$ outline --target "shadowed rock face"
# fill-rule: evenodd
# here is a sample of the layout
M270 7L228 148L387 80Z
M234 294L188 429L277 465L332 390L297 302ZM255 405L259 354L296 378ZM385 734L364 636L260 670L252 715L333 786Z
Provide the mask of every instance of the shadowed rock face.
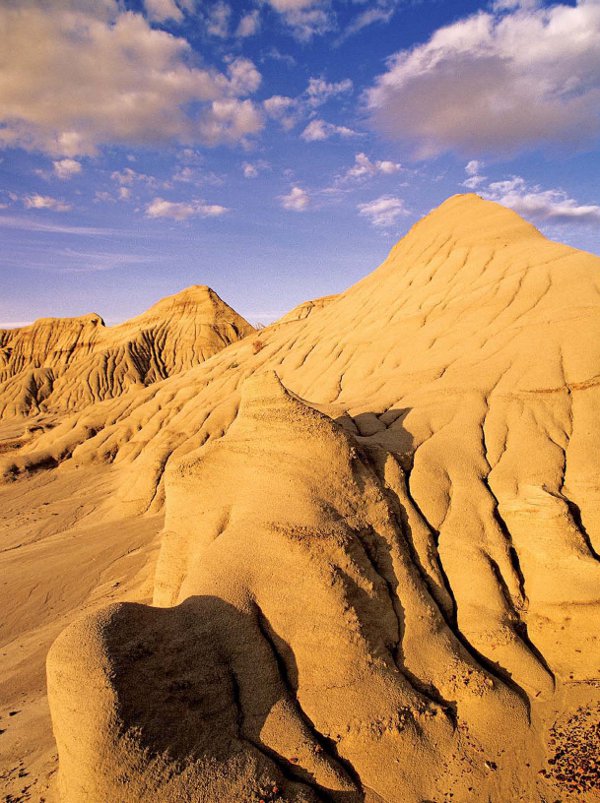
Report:
M233 344L196 368L65 417L50 431L36 432L2 456L1 472L12 481L52 465L66 482L76 467L105 462L120 490L109 502L134 512L167 510L153 599L169 611L124 605L67 630L49 656L49 678L64 800L121 801L130 787L143 800L268 800L266 782L285 788L286 799L416 801L498 803L563 799L540 775L544 717L577 687L590 696L598 681L600 546L600 378L600 259L547 240L512 212L473 196L454 197L414 227L376 271L319 310L260 332L260 349L248 340ZM225 682L218 706L187 716L164 715L169 734L159 738L161 705L171 682L161 665L178 675L199 664L191 706L215 672L226 677L234 666L238 683ZM156 650L127 669L118 657L137 628ZM94 676L99 692L88 699L86 683Z
M0 330L0 416L27 415L43 411L80 409L88 404L118 396L131 387L147 385L197 365L231 343L253 332L253 328L206 286L194 286L161 301L140 316L115 327L106 328L101 318L95 314L69 319L42 319L29 326L11 330Z

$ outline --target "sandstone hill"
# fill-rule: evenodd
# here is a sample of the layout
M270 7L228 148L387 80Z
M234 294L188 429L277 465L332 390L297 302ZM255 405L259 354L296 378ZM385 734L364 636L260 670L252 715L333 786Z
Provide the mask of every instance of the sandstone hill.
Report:
M16 723L2 737L13 755L19 743L38 790L65 803L80 801L333 801L377 803L599 801L598 742L600 704L600 482L597 469L600 401L600 258L551 242L511 211L470 195L453 197L415 226L377 270L330 302L224 349L195 368L62 417L38 415L28 432L17 418L4 422L1 499L9 526L0 555L7 673L4 688L25 723L37 722L37 739ZM48 646L67 624L48 655L48 691L60 766L55 784L39 666Z
M132 386L144 386L190 368L207 359L226 346L252 333L254 328L206 286L193 286L175 295L164 299L142 314L118 326L106 327L99 315L92 314L70 319L41 319L26 327L0 331L0 417L35 414L42 411L78 409L91 403L120 395Z

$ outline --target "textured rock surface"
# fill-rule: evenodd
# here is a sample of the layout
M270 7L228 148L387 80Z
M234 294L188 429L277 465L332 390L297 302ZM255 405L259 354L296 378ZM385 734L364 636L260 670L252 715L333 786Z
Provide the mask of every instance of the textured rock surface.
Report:
M27 327L0 331L0 416L28 415L51 410L70 410L120 395L130 387L147 385L197 365L231 343L251 333L254 329L206 286L193 286L173 296L163 299L143 314L118 326L107 328L99 316L92 314L70 319L41 319Z
M473 196L457 196L416 225L375 272L310 316L267 328L256 337L229 346L196 368L82 410L78 415L41 419L34 429L6 428L1 467L8 484L0 490L5 501L81 483L92 475L108 483L93 518L109 534L129 521L165 519L154 576L142 589L132 580L120 596L97 593L88 611L107 599L131 600L84 618L65 631L51 651L48 664L54 727L61 758L61 789L64 800L120 801L127 776L133 799L248 800L482 801L598 800L588 784L583 797L544 762L557 752L547 744L553 723L569 723L582 704L592 711L599 696L600 483L597 470L600 400L600 258L548 241L512 212ZM16 569L6 585L8 611L18 604L21 580ZM53 582L31 550L30 565L41 567L36 594L52 592ZM11 534L11 559L18 565L20 531L30 539L31 523Z

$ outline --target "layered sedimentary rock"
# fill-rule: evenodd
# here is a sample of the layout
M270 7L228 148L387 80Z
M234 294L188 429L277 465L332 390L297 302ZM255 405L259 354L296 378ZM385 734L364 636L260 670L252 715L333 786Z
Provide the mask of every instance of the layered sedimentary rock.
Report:
M163 299L143 314L118 326L106 327L99 315L92 314L70 319L41 319L26 327L0 331L0 416L28 415L43 411L70 410L120 395L132 386L145 386L198 364L228 345L255 330L207 286L193 286L173 296Z

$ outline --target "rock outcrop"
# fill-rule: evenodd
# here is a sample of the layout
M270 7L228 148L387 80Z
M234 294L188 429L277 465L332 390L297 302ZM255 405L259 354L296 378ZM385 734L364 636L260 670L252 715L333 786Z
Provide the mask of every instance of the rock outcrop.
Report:
M106 327L99 315L92 314L70 319L40 319L30 326L9 330L0 330L0 416L29 415L39 412L75 410L95 402L119 396L131 387L148 385L199 364L226 346L252 333L253 327L220 299L216 293L206 286L193 286L175 295L164 299L143 314L118 326Z

